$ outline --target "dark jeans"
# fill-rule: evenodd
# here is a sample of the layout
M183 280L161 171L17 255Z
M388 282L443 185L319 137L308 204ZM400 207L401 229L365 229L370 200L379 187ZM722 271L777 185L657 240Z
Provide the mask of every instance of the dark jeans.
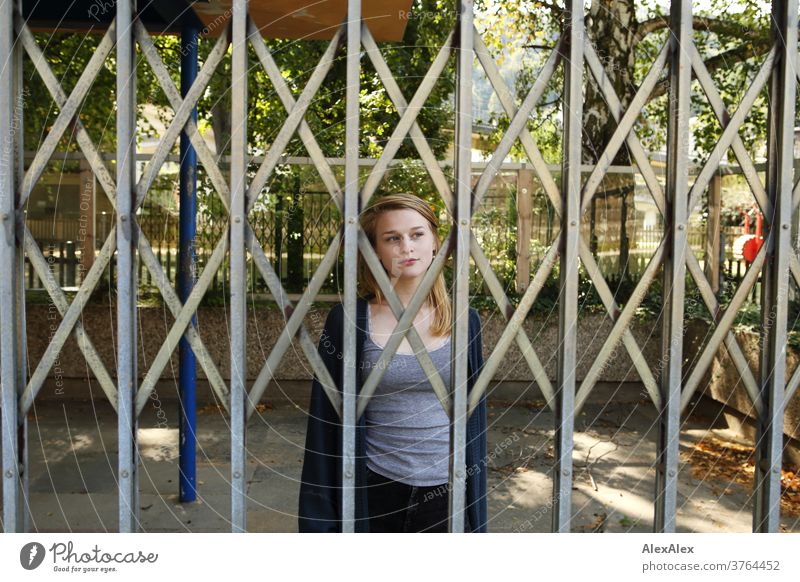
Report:
M369 523L370 532L435 532L446 533L448 529L449 505L449 488L447 483L433 486L413 486L392 480L367 468Z

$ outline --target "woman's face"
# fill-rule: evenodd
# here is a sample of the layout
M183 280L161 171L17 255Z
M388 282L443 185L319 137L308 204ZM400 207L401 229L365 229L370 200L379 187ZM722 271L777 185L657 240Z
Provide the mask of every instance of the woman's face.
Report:
M427 220L415 210L407 209L396 209L382 212L376 221L375 236L375 250L383 265L392 279L407 278L422 278L433 260L433 255L437 248L435 237Z

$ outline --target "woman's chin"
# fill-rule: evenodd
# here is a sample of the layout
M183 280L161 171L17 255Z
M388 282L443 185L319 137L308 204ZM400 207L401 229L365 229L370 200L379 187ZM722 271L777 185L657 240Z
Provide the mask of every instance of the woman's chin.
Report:
M419 277L424 275L425 271L420 268L418 264L414 264L407 267L399 266L392 272L391 277L393 279L415 279Z

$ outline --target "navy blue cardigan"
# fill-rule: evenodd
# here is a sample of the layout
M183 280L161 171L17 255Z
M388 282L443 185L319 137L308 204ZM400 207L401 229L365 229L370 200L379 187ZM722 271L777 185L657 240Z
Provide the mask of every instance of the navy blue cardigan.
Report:
M312 383L304 459L299 498L299 532L341 532L341 459L342 433L340 420L316 376ZM466 528L472 532L487 532L487 422L486 399L485 393L467 422L466 467ZM337 304L329 312L318 348L318 352L341 392L343 374L342 355L344 320L345 316L342 304ZM369 532L366 478L365 419L363 414L357 421L355 444L356 465L355 484L355 532ZM470 307L469 315L468 392L472 389L475 380L483 367L481 324L478 312ZM364 298L357 299L356 371L360 369L366 327L367 303ZM360 373L356 372L357 394L361 389Z

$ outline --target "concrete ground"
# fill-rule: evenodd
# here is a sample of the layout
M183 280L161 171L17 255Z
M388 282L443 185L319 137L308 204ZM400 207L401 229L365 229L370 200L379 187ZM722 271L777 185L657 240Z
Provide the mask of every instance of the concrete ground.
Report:
M89 532L117 530L116 455L117 432L116 415L104 399L60 398L39 399L29 419L32 532ZM577 420L574 441L573 532L652 532L657 427L654 407L645 400L638 386L628 386L620 393L613 387L599 385ZM213 406L204 406L198 416L197 470L199 501L191 503L178 502L178 458L177 401L166 397L151 401L140 419L139 442L140 452L141 530L147 532L230 532L229 439L228 420ZM533 393L511 385L493 388L489 411L489 531L494 532L551 532L553 443L553 415ZM248 531L296 532L296 510L306 422L305 407L308 385L301 383L272 398L248 424ZM745 474L733 478L713 460L696 458L697 444L712 437L719 446L738 446L730 433L718 424L715 412L703 409L684 421L680 440L681 458L678 491L677 531L685 532L752 532L752 499ZM800 532L800 516L783 511L781 531Z

